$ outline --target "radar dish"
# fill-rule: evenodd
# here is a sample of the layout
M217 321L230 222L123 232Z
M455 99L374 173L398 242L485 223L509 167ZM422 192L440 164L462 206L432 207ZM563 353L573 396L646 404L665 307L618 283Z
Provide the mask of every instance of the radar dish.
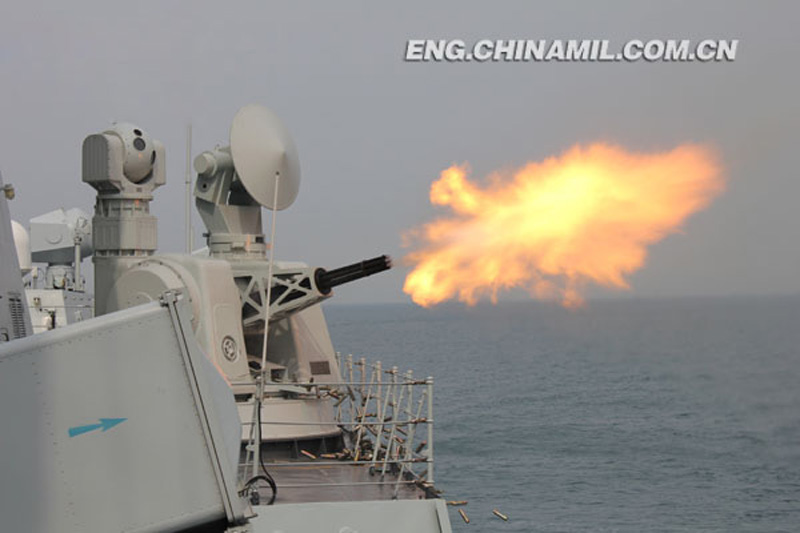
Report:
M281 210L290 206L297 197L300 183L300 166L297 152L288 130L274 113L261 105L253 104L241 108L234 118L230 132L230 147L235 169L243 185L252 198L264 207L275 210ZM277 174L280 176L277 201L273 206Z

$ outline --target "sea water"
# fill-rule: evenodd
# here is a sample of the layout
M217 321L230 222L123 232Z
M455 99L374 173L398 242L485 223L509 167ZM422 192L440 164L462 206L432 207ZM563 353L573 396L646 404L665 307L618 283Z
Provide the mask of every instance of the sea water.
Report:
M731 298L595 301L575 311L540 302L482 304L470 309L451 304L428 310L409 305L328 305L325 309L336 350L435 378L435 480L447 500L467 500L468 526L451 506L449 512L454 531L563 532L587 531L800 532L800 297ZM495 507L510 518L505 523L491 513Z

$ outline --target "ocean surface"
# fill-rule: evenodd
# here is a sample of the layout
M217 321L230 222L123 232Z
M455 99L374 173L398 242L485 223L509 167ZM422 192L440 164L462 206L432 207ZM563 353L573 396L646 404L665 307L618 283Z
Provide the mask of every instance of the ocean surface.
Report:
M454 506L449 509L454 531L563 532L593 531L602 532L680 531L701 532L800 532L800 297L712 299L590 301L587 308L572 312L552 304L535 302L480 305L470 309L452 304L429 310L407 305L332 305L324 307L336 350L435 378L435 479L447 500L469 500L464 509L472 523L464 525ZM491 514L494 507L510 517L507 523Z

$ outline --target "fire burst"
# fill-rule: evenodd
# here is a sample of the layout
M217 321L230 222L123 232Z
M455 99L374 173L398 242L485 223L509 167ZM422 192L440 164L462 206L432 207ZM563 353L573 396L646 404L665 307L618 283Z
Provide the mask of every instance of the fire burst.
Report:
M587 147L575 146L560 156L529 164L512 172L492 174L484 188L467 180L468 166L448 167L431 186L430 199L433 204L450 207L452 214L415 230L406 235L420 247L405 258L414 267L402 288L418 304L427 307L455 297L471 306L486 294L496 303L499 291L515 287L525 288L532 296L543 299L559 299L567 308L583 305L582 290L587 283L622 289L630 288L625 276L644 266L648 246L679 230L683 222L693 213L707 206L725 187L717 161L710 149L697 145L682 145L668 152L650 154L634 153L606 144L594 144Z

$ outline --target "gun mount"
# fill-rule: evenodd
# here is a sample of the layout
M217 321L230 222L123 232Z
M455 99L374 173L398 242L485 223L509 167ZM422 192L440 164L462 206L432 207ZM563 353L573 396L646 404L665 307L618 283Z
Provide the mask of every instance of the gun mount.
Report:
M84 144L84 180L98 190L94 235L97 315L156 301L165 290L178 291L186 295L192 309L192 329L200 345L231 382L251 383L263 363L269 365L271 380L287 382L309 379L336 381L339 376L321 308L314 306L332 295L334 287L390 269L392 260L385 255L329 270L304 264L267 260L266 253L270 246L262 229L261 207L277 211L289 207L298 195L301 166L290 134L278 117L264 107L252 105L239 110L230 129L230 144L202 152L193 160L197 176L194 192L196 207L206 227L207 253L183 254L156 254L155 219L147 208L154 190L165 182L163 147L137 128L126 124L87 138ZM264 343L268 339L268 352L264 361Z
M331 270L317 267L298 266L293 268L278 266L273 275L270 294L269 319L270 325L278 322L332 296L332 288L390 269L392 264L390 256L382 255L375 258L362 261ZM263 325L266 310L262 303L266 301L266 284L256 276L236 277L240 287L243 306L242 312L243 325L246 329L259 322Z

